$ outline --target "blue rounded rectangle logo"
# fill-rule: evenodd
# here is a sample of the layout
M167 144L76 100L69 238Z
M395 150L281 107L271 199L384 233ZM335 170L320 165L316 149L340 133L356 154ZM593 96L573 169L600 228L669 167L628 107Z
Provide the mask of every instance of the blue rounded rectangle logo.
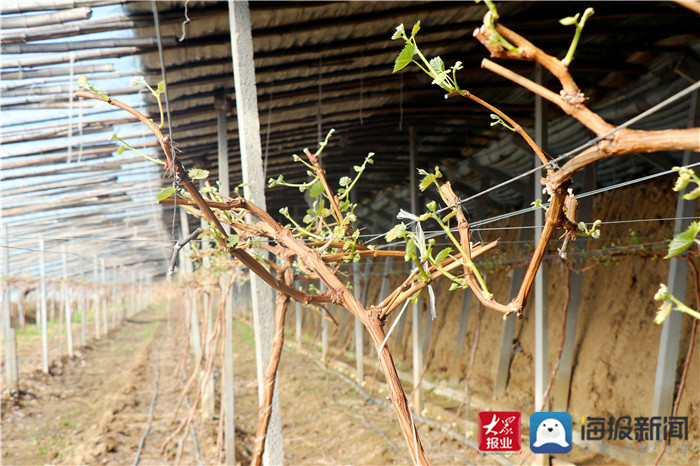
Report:
M530 417L530 448L533 453L538 454L559 454L571 452L572 447L572 416L567 412L535 412Z

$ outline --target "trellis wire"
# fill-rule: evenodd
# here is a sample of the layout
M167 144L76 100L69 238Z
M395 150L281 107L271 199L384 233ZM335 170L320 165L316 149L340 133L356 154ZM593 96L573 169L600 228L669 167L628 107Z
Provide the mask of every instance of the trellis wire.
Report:
M458 203L461 204L468 202L501 187L505 186L519 179L534 173L547 166L551 166L564 159L572 157L584 150L611 136L621 130L653 114L679 99L700 88L700 81L697 82L638 115L632 118L605 134L594 138L585 143L547 163L527 171L527 172L476 194ZM438 214L447 210L451 207L446 207L438 210Z
M700 86L700 81L698 81L647 110L619 125L608 133L591 139L587 142L561 155L545 164L538 166L512 178L458 202L459 205L463 204L509 184L523 178L533 174L543 168L557 163L562 160L573 156L607 138L619 131L653 114L679 99L697 90ZM588 194L579 195L576 197L584 197L631 184L671 173L672 169L664 172L640 179L640 181L633 180L597 190ZM474 227L529 212L531 208L527 208L507 214L471 224ZM359 235L370 238L367 242L371 242L386 235L387 231L381 234ZM450 209L449 206L437 210L438 214ZM688 169L699 164L694 164L687 167ZM407 226L410 226L415 222L411 221Z
M159 61L161 69L161 76L165 89L165 102L168 125L168 133L170 149L170 153L174 155L174 142L171 123L171 115L169 107L169 99L167 90L166 71L163 52L162 41L160 30L159 19L156 3L156 0L152 0L152 8L154 19L156 36L158 45ZM175 238L175 228L177 212L177 203L173 203L173 214L171 228L171 235ZM173 183L176 189L178 183L177 176L173 176Z

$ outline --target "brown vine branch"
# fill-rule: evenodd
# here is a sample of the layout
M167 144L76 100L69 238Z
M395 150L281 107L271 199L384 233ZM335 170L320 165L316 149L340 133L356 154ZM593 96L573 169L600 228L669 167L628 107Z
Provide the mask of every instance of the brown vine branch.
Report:
M310 270L314 271L328 288L328 292L320 297L312 297L289 286L269 273L266 269L244 250L237 248L229 248L226 243L227 234L217 216L195 187L177 158L171 154L169 141L164 138L159 128L138 111L114 99L109 98L105 102L126 110L149 127L158 139L168 162L167 166L180 181L211 225L222 235L215 235L215 239L221 249L233 255L254 273L275 289L300 301L309 302L314 299L318 302L325 298L344 307L359 319L367 329L379 354L380 364L385 375L390 398L395 410L413 462L417 464L429 464L424 451L416 428L391 354L387 346L382 344L384 337L383 324L375 310L367 310L336 276L335 271L326 264L320 254L294 237L292 233L274 220L267 212L244 199L238 198L242 208L261 219L261 227L265 234L287 249ZM76 96L104 101L98 94L79 91ZM325 175L321 172L318 177L323 180ZM331 192L330 199L335 199ZM173 433L169 439L178 434ZM184 427L187 431L188 423Z
M329 185L326 179L324 170L322 168L319 163L318 156L310 152L308 148L304 148L304 152L307 156L307 157L314 167L316 174L321 182L334 214L338 226L344 226L345 231L348 236L352 234L353 232L349 225L346 225L344 217L338 205L338 200Z
M251 463L254 466L260 466L262 462L262 457L264 450L266 436L272 410L272 401L281 352L284 344L284 324L289 305L289 296L283 293L278 293L276 300L274 323L274 331L270 358L265 373L265 384L259 414L257 431ZM292 284L294 277L290 268L292 264L291 258L288 257L286 267L284 271L284 278L288 285Z
M172 280L174 273L175 266L177 262L177 258L179 253L182 248L203 231L201 228L197 228L186 238L182 240L177 242L173 247L173 252L170 264L167 275L167 280Z
M495 113L510 125L516 133L520 135L533 150L544 166L545 165L548 173L553 170L549 164L549 161L541 149L523 129L521 126L501 110L476 96L469 91L459 90L447 94L446 98L447 98L459 95L468 98L473 101Z
M548 382L539 411L545 411L550 393L553 386L554 380L559 370L564 346L566 335L566 323L569 306L571 298L571 268L565 264L564 268L565 272L566 293L563 307L562 320L562 325L561 330L562 334L555 365L550 375Z

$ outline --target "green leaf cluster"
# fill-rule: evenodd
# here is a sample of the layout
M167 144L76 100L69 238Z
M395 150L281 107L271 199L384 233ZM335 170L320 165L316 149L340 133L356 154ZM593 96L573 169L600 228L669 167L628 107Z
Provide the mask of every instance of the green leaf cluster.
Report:
M306 210L301 221L297 221L291 216L288 208L280 208L280 214L290 222L286 226L296 238L329 244L334 241L342 242L342 247L334 248L351 253L347 260L359 261L360 256L354 253L356 244L359 239L359 231L353 232L350 236L346 236L347 227L357 219L354 210L358 204L350 202L349 195L368 166L374 163L373 159L374 153L369 153L361 165L353 166L354 176L343 176L338 180L339 187L333 196L343 217L343 222L338 222L330 205L330 199L316 168L312 163L295 154L291 157L294 162L304 164L307 168L308 181L300 183L289 183L281 173L277 178L268 179L268 187L283 186L296 188L303 192L307 192L313 201L310 208ZM328 144L335 130L331 129L324 140L319 143L319 147L314 156L319 157ZM318 249L326 250L326 246L322 246Z
M392 228L385 236L386 242L392 242L401 239L405 244L405 251L404 260L408 262L413 261L418 271L419 280L430 282L430 277L426 265L432 265L444 276L452 281L450 290L469 287L466 280L450 273L442 267L441 262L452 256L453 251L460 253L463 261L474 275L480 285L483 296L487 299L491 299L493 295L489 292L485 282L475 264L470 258L469 252L464 250L460 242L453 234L450 221L461 209L460 205L451 206L449 213L442 218L436 201L431 201L426 206L428 210L419 217L408 216L420 223L429 220L435 221L447 236L452 245L442 249L434 255L435 239L424 240L422 235L417 234L410 230L407 225L402 222ZM418 170L422 178L419 187L423 191L434 184L440 192L440 185L437 180L442 177L439 167L435 167L434 173L430 173L424 170Z
M188 176L189 176L191 180L202 180L206 179L209 175L209 171L204 169L194 168L192 168L188 170Z
M678 192L686 188L692 181L697 186L689 192L683 195L683 199L688 200L692 200L700 197L700 177L697 176L693 170L689 168L676 166L671 169L678 173L678 177L673 187L674 191Z
M678 299L670 292L665 284L660 284L659 289L654 296L654 300L658 301L662 301L662 303L658 309L654 322L659 325L663 323L674 310L685 313L696 319L700 320L700 313L697 311L692 309Z
M577 233L579 236L590 237L597 239L600 237L600 230L599 228L602 223L602 220L596 220L592 225L590 229L586 226L585 222L578 222L578 229Z
M676 256L695 244L700 245L700 241L696 238L700 233L700 221L696 221L691 223L685 231L674 236L669 245L668 254L663 258L667 259Z
M137 87L143 85L147 87L151 94L156 100L159 107L160 113L160 124L157 126L162 129L164 125L164 115L163 108L161 100L161 95L165 93L166 89L165 82L161 80L154 89L148 84L143 76L139 76L131 78L129 85L133 87Z
M397 57L394 64L393 73L399 71L412 63L416 65L432 78L432 84L438 85L447 92L451 92L455 90L460 91L456 81L456 71L463 69L462 63L458 61L448 69L442 59L438 56L429 60L423 55L418 46L415 37L420 29L420 20L413 27L409 36L406 32L403 24L400 24L392 36L392 40L402 39L405 43L403 48ZM415 60L416 55L420 61Z
M165 165L165 162L162 161L149 156L138 150L132 146L127 142L119 137L116 133L112 133L108 141L119 141L121 144L117 150L117 154L120 155L127 149L132 151L152 162L157 163L161 165Z
M101 97L106 101L109 101L109 96L98 89L93 85L89 83L84 75L82 75L78 78L77 83L79 88L82 89L88 90L97 94Z

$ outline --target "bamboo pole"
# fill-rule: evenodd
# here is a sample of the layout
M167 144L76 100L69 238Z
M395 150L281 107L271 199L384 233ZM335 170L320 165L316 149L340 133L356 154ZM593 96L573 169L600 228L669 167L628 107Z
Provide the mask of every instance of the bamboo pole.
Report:
M70 53L44 55L19 59L10 59L4 58L0 66L1 69L21 68L30 68L71 62L70 61ZM146 48L134 47L118 47L102 49L96 51L74 52L74 61L80 61L107 58L115 58L140 54L147 50Z
M45 53L74 52L78 50L97 49L105 49L127 47L154 48L157 47L157 42L155 37L140 37L138 38L100 39L76 41L53 42L37 44L27 43L20 43L4 44L0 46L0 51L4 54ZM178 44L176 36L167 36L162 38L163 45L173 46ZM5 20L3 20L3 28L5 25Z
M0 78L3 80L16 80L62 76L67 76L71 73L68 65L63 67L55 67L39 69L12 71L4 71L0 72ZM110 62L109 64L79 65L74 67L74 74L90 75L94 73L105 73L114 72L114 66Z
M91 9L87 7L80 7L73 9L44 14L8 16L3 17L2 22L3 29L22 28L31 28L40 26L62 24L73 21L89 19L92 14ZM2 53L22 53L20 52L7 52L3 50Z
M1 14L9 14L33 12L38 11L72 9L78 7L86 7L125 4L125 0L4 0L0 9Z

